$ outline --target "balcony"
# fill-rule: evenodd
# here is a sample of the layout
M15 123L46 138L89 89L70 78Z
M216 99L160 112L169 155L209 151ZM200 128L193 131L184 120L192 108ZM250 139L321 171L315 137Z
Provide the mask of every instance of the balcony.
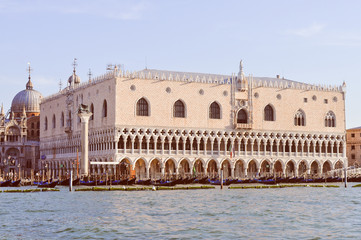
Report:
M252 124L250 123L236 123L235 126L236 129L250 129L252 128Z

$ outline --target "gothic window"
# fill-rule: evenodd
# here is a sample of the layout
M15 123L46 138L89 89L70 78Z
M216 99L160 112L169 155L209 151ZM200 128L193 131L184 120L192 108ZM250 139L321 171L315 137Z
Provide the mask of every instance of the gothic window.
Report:
M148 102L143 98L142 98L138 100L136 107L136 112L137 116L149 116L149 111Z
M56 128L56 121L55 114L53 114L52 121L52 128Z
M174 113L173 115L174 117L185 118L185 107L182 101L180 100L179 100L175 102L174 107Z
M90 120L94 120L94 107L93 103L91 103L90 110L90 111L92 114L90 118Z
M238 111L237 118L237 123L248 123L248 117L247 112L243 109L242 109Z
M264 109L264 120L267 121L275 121L274 118L275 120L274 115L274 111L272 107L268 104Z
M48 128L48 122L47 117L45 117L44 126L44 130L47 130Z
M31 123L31 128L34 128L34 123Z
M220 114L221 110L220 112L220 107L218 103L214 102L210 105L209 117L212 119L219 119L221 118Z
M61 113L60 123L61 127L64 127L64 112Z
M102 111L102 115L103 119L105 117L107 117L107 101L105 100L104 99Z
M294 120L294 125L297 126L305 126L305 114L300 108L300 111L299 109L295 115Z
M335 115L332 111L330 111L326 114L325 119L325 127L335 127L336 116Z
M68 112L67 127L71 127L72 125L72 116L71 111L68 111Z

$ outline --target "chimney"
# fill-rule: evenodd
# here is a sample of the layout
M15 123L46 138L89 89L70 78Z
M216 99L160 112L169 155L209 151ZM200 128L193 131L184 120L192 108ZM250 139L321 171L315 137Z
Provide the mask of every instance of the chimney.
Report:
M276 75L276 78L279 79L280 77L280 75Z

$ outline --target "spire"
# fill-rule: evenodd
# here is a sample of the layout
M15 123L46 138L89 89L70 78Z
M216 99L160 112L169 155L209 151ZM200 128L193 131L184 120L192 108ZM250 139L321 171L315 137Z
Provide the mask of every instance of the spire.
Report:
M243 80L244 76L243 67L242 59L240 62L238 77L239 80Z
M89 82L90 84L91 80L92 73L90 68L88 74L89 78Z
M4 116L4 113L3 104L1 104L1 109L0 116Z
M28 83L27 81L26 88L27 90L31 90L33 89L33 85L31 81L31 72L32 70L30 66L30 62L28 62L28 68L27 70L29 74L28 79Z
M22 117L26 117L25 105L23 105L23 108Z
M77 59L78 58L74 58L74 61L72 65L73 65L73 74L76 75L76 71L77 61L76 63Z

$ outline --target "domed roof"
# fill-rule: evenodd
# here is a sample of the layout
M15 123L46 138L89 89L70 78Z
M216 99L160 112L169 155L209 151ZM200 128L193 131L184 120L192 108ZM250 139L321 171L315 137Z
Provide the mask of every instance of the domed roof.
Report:
M79 76L77 76L74 72L74 74L70 76L68 80L68 81L70 85L73 81L74 83L75 84L79 84L80 82L81 81Z
M41 93L33 89L33 86L29 76L29 80L26 85L26 89L21 91L13 98L11 106L11 111L15 112L14 113L18 112L22 112L24 107L26 112L40 112L40 102L43 97Z

